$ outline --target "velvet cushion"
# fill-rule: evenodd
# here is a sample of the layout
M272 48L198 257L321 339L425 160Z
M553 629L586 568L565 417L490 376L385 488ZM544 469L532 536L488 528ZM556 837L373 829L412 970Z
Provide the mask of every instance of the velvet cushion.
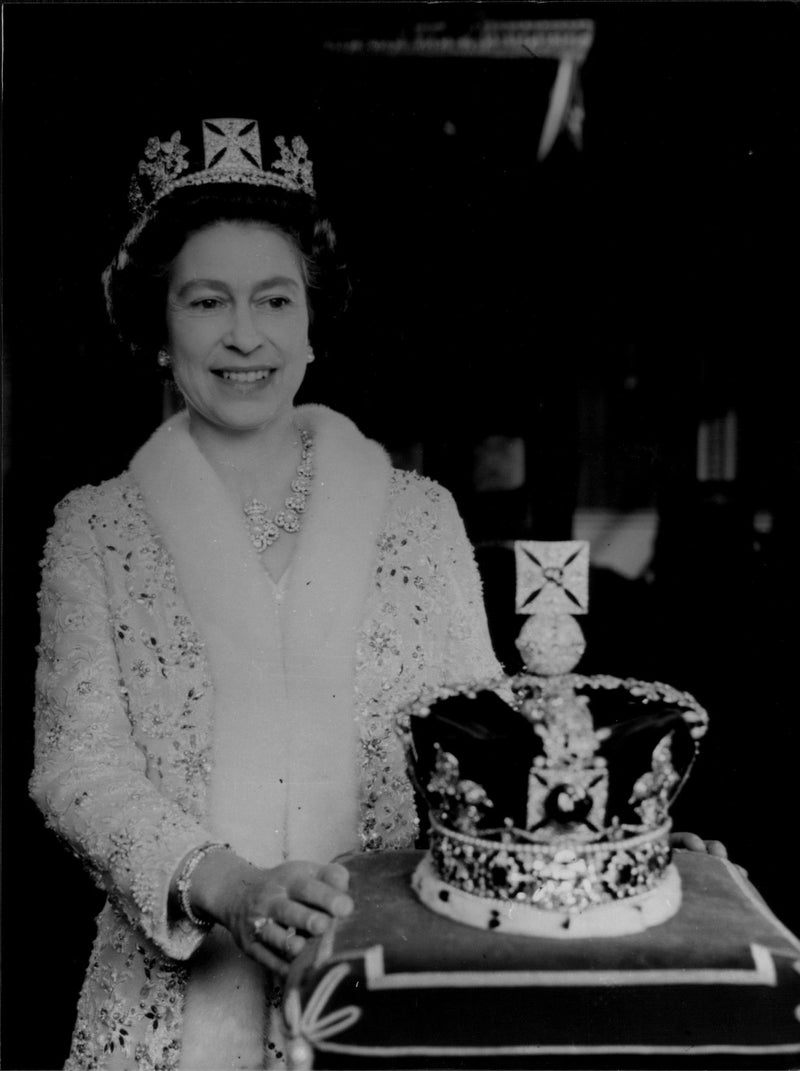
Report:
M683 883L683 905L676 917L637 936L563 941L485 933L438 916L417 901L408 882L423 853L407 851L350 856L346 860L358 910L329 936L312 946L294 963L287 987L285 1009L290 1036L304 1040L295 1051L313 1050L314 1068L403 1067L430 1068L788 1068L800 1066L800 943L769 911L754 888L730 864L707 855L682 851L674 853Z

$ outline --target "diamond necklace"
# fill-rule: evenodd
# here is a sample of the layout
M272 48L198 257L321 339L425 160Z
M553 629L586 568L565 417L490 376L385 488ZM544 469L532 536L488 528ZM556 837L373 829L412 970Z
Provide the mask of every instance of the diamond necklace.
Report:
M254 497L248 500L242 508L245 517L250 539L257 552L261 553L277 541L282 531L293 533L299 531L302 515L306 508L308 498L310 494L313 475L313 441L311 435L301 428L301 460L297 467L295 476L291 483L291 494L285 498L284 507L280 509L270 518L270 508Z

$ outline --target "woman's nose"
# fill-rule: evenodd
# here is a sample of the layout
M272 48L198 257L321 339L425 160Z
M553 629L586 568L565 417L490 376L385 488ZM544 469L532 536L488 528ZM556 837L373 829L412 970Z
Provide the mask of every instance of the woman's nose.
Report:
M259 348L263 341L263 336L254 318L252 310L247 304L240 307L234 307L231 314L231 320L226 334L223 340L227 346L248 354Z

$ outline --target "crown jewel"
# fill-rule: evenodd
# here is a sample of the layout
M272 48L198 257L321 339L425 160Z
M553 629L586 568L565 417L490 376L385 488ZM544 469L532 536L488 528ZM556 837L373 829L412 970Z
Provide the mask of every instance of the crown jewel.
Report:
M415 890L430 907L466 923L515 932L568 936L631 932L667 919L680 905L680 880L669 859L669 809L691 766L708 717L692 697L665 684L571 673L583 651L583 636L573 616L588 609L588 546L584 543L517 543L517 611L530 614L517 642L527 668L516 676L438 689L420 696L398 712L398 729L406 747L411 775L430 809L430 851L414 877Z
M175 131L165 142L153 136L148 141L129 189L129 205L136 216L140 216L163 197L181 187L220 183L240 183L254 185L269 185L314 196L312 164L308 158L308 147L302 137L293 137L289 146L283 136L274 137L273 143L280 153L266 168L263 163L261 139L258 121L250 119L223 118L202 120L202 147L184 143L182 131Z

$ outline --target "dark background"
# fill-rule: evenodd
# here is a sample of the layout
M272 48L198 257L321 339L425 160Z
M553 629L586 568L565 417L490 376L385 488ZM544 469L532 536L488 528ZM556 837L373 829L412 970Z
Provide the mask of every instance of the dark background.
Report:
M4 660L3 1067L50 1068L62 1063L100 899L73 859L46 833L25 792L31 764L38 561L54 503L72 487L116 475L162 417L158 376L121 352L104 323L99 277L126 227L124 191L149 135L168 136L188 116L275 116L276 133L303 132L312 148L316 179L349 251L355 286L353 308L312 370L303 398L339 407L400 456L422 443L422 469L452 487L477 544L497 648L513 668L513 570L497 539L570 537L575 506L659 509L659 540L647 577L628 581L606 570L594 570L585 669L656 677L693 691L713 716L704 752L676 810L678 825L725 841L784 922L800 930L794 880L799 758L793 629L797 588L797 366L798 7L788 4L337 4L5 5L4 136L5 331ZM326 38L406 34L417 21L445 21L451 33L470 32L482 19L567 17L592 17L596 36L582 78L586 115L582 154L564 137L541 165L535 154L554 66L543 61L349 58L323 50ZM529 478L518 493L476 495L471 484L473 449L487 435L524 437ZM734 482L701 485L695 478L697 424L731 408L739 415L739 470ZM604 414L600 438L587 432L595 408Z

